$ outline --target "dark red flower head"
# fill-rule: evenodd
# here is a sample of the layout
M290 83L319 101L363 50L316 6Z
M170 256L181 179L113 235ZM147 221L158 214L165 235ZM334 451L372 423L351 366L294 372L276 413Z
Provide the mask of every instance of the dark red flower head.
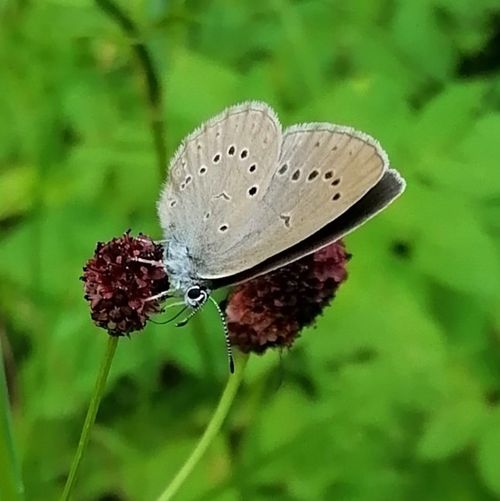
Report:
M92 318L97 325L107 330L110 335L117 336L129 334L130 332L143 329L151 314L161 311L161 306L159 300L145 301L150 297L167 290L169 286L167 275L163 267L138 262L133 259L138 258L161 262L163 255L163 247L155 243L148 237L141 234L136 238L127 232L122 236L105 243L98 243L93 257L88 261L81 278L85 283L85 298L89 301Z
M290 347L297 337L302 328L312 323L334 296L338 287L347 277L346 264L349 257L343 243L339 241L293 263L244 283L236 287L230 295L226 307L227 323L230 334L231 343L243 351L262 353L267 349L273 347Z

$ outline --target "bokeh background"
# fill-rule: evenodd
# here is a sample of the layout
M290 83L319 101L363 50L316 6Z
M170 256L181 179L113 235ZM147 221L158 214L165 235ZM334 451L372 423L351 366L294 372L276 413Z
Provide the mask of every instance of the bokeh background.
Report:
M12 405L14 433L28 499L51 500L59 495L73 454L107 335L92 325L78 277L97 240L106 240L130 228L161 237L155 207L162 178L151 123L166 143L167 156L189 130L230 104L247 99L267 100L278 112L284 123L326 121L351 125L377 137L408 182L407 193L386 212L345 240L350 251L349 278L316 326L304 332L291 351L251 358L243 386L225 428L178 496L184 500L487 500L500 498L500 5L498 0L251 0L115 0L134 25L128 26L96 2L81 0L1 0L0 9L0 334ZM226 357L220 323L209 307L185 329L150 324L144 332L120 341L107 391L74 497L80 500L154 500L182 463L206 425L227 378ZM153 111L136 50L144 44L152 57L163 103Z

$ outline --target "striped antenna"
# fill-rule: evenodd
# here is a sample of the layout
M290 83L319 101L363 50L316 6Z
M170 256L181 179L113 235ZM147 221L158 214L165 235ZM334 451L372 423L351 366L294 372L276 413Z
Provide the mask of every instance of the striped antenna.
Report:
M234 362L228 328L226 323L224 314L221 309L218 303L210 295L209 297L210 301L214 304L218 312L222 322L223 326L225 341L229 364L229 369L231 374L233 374L235 369Z

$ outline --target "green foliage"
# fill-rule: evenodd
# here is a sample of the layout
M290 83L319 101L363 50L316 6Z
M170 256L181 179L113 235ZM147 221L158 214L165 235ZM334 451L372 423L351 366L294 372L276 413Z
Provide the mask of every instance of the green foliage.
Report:
M249 98L266 100L276 108L284 122L327 121L352 125L377 136L408 181L408 192L390 209L348 238L350 277L315 328L305 331L292 350L281 357L272 353L250 359L246 383L230 422L182 490L179 499L262 500L495 499L500 495L500 68L498 64L498 0L404 0L388 1L257 0L236 3L229 0L135 0L121 3L140 28L141 39L151 51L163 88L166 143L170 155L184 134L227 105ZM0 333L13 401L15 434L28 499L54 499L62 490L105 344L105 335L91 324L78 277L97 240L106 240L129 228L161 237L154 209L161 181L150 131L144 79L127 38L113 20L91 2L79 0L0 1ZM209 418L227 375L224 345L216 313L208 308L184 330L152 324L143 332L120 342L97 425L79 477L74 499L154 499L183 462Z

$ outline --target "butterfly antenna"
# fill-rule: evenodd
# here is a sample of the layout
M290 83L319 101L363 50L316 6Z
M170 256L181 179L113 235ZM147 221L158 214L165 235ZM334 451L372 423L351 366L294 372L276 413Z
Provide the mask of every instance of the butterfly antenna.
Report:
M229 369L231 374L235 373L234 372L234 360L232 352L231 341L230 343L229 333L227 325L224 314L216 300L215 300L209 295L208 298L215 306L218 312L222 322L223 326L225 341L229 364Z

